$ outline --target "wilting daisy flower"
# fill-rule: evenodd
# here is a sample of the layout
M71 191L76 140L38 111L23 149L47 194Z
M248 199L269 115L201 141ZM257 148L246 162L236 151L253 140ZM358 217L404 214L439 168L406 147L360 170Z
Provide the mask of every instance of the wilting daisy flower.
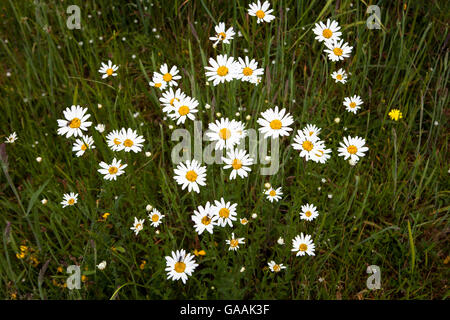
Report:
M353 47L349 46L348 43L344 43L344 40L333 40L331 41L326 41L325 44L327 48L323 51L327 53L328 53L328 57L331 61L335 61L344 60L344 58L348 58L349 57Z
M154 72L152 79L153 80L149 82L149 86L157 88L161 90L163 90L167 87L167 83L163 80L163 76L160 74L156 72Z
M369 150L369 148L364 146L365 144L365 139L361 138L357 136L356 137L352 137L348 136L348 138L344 137L344 142L340 142L340 148L338 148L339 156L343 156L346 161L349 157L352 161L357 162L359 159L359 157L363 157L366 155L363 153Z
M222 197L220 201L216 200L215 199L215 204L212 208L212 210L213 214L217 216L219 219L218 218L218 223L221 227L225 227L227 224L231 227L233 227L233 221L235 221L238 219L236 218L237 214L236 211L237 203L231 204L231 202L225 202L224 198Z
M307 205L302 205L301 208L300 218L303 220L311 221L317 217L319 215L316 207L312 204L305 204Z
M96 124L98 125L93 128L96 129L99 133L103 133L105 129L105 125L103 124Z
M166 266L165 270L167 273L169 281L171 278L173 281L181 279L184 284L185 284L189 276L191 276L193 272L198 265L194 259L194 255L190 254L191 253L186 254L186 252L183 248L182 250L172 251L172 256L165 256L166 262Z
M90 117L90 114L86 114L88 108L83 108L78 105L73 105L69 108L66 108L63 112L64 116L66 120L60 119L57 120L59 128L58 127L57 133L60 135L66 135L67 139L73 135L75 137L82 136L82 131L87 131L88 126L91 126L92 122L85 121Z
M245 130L245 125L242 121L238 121L234 119L232 119L231 122L232 127L234 127L235 131L238 135L239 140L240 139L244 138L247 134L247 130Z
M346 97L344 100L343 104L346 106L346 110L355 114L358 112L356 111L362 107L359 106L363 104L363 103L362 99L359 96L355 95L352 97Z
M136 153L140 152L142 149L143 143L145 140L143 137L138 135L136 130L122 128L121 130L119 139L122 141L122 147L118 149L121 150L125 150L123 151L128 152L132 151Z
M179 71L176 66L172 66L170 70L170 72L166 63L160 66L160 75L162 75L162 80L169 86L178 86L177 82L174 80L178 80L182 78L179 74L178 76Z
M304 236L302 232L301 235L297 235L292 241L293 247L294 248L290 251L297 252L296 256L303 256L306 254L310 255L315 256L315 246L311 239L311 236L309 235Z
M76 140L73 145L72 151L76 152L76 156L79 157L83 155L87 149L94 149L95 147L93 138L89 136L81 136L81 139L76 139Z
M326 162L331 157L330 152L331 154L331 149L326 149L324 144L320 144L315 150L315 151L313 154L312 160L316 162L322 163L322 164Z
M273 260L268 263L269 269L273 272L279 272L283 269L287 269L285 268L287 267L282 264L276 264Z
M165 216L160 213L161 212L156 209L154 207L152 211L148 216L149 220L150 219L152 227L158 227L161 222L161 219L165 217Z
M98 172L104 175L104 179L107 180L116 180L118 176L124 174L124 170L123 169L127 167L127 164L121 164L121 160L117 160L115 157L110 165L104 162L100 162L99 167L100 165L101 169L98 169Z
M229 44L230 42L233 38L235 34L233 27L228 28L228 30L225 30L225 23L221 22L219 24L215 26L215 28L216 36L210 37L209 39L216 42L212 45L215 47L220 41L225 44Z
M216 141L215 148L216 150L220 149L221 150L225 148L229 149L233 148L235 144L237 144L242 136L238 132L236 122L230 122L228 118L222 118L214 123L209 123L208 130L206 134L210 141Z
M226 81L228 82L236 78L237 73L240 66L235 62L234 57L229 57L225 54L226 55L218 55L216 59L210 58L209 63L210 66L206 66L205 68L207 71L205 72L208 81L213 81L213 85L215 86Z
M323 148L323 141L319 140L319 138L314 134L310 136L308 131L305 135L305 131L297 130L297 134L294 138L294 142L291 146L296 150L300 151L299 157L304 157L306 161L312 160L316 161L315 156L318 148Z
M331 76L335 81L337 84L337 82L346 83L347 79L347 75L345 71L342 68L337 71L333 72Z
M63 195L63 200L61 203L63 206L64 209L67 206L73 206L77 201L78 194L71 192L71 193Z
M245 150L239 149L238 148L227 151L227 157L222 157L222 160L225 164L224 169L232 168L229 179L231 180L235 179L238 174L241 178L248 177L248 172L252 171L248 166L253 165L253 159L247 154Z
M288 136L290 131L293 129L289 127L294 121L292 116L283 108L280 112L277 105L274 109L269 109L261 113L262 118L259 118L257 121L260 126L259 131L264 134L264 138L270 137L277 138L280 136Z
M239 66L236 78L241 80L243 81L247 81L256 84L258 84L258 78L262 76L264 73L264 69L262 68L258 68L258 64L254 58L250 61L248 57L246 56L244 61L242 58L238 57L238 66Z
M140 219L138 220L135 216L134 219L133 227L129 228L135 232L135 235L139 235L137 234L143 229L143 225L145 221L145 219Z
M193 190L198 193L200 192L199 185L204 186L207 184L205 183L206 177L206 166L200 166L200 164L197 160L193 159L192 161L188 160L187 159L186 164L182 163L178 164L176 169L173 170L175 174L174 178L179 185L182 185L182 190L184 190L187 186L190 193Z
M391 119L397 121L402 118L402 112L399 112L401 111L397 109L393 109L388 113L390 114L388 114Z
M259 2L255 3L251 3L249 6L248 13L251 16L256 16L257 18L257 23L264 22L271 22L274 18L275 20L275 16L274 16L269 13L273 12L273 9L268 10L271 4L267 1L263 1L265 2L261 5L261 4L260 0L257 1Z
M108 64L106 64L102 62L102 66L99 70L98 69L99 73L103 73L102 79L104 79L110 76L117 76L117 73L114 71L117 71L119 67L115 65L112 64L111 60L108 60Z
M240 222L242 225L246 225L248 223L248 219L244 217L245 218L241 218L240 221Z
M233 232L231 238L232 239L226 240L226 244L230 245L229 246L229 250L234 250L235 252L238 248L239 250L239 244L245 244L244 238L235 238L235 236Z
M174 101L174 105L172 108L172 112L174 113L169 113L169 117L173 119L177 119L177 120L176 124L185 123L186 118L189 118L191 120L195 120L195 118L194 114L198 112L197 106L199 105L198 101L194 98L189 97L185 97L179 101L177 100Z
M5 140L5 143L9 143L11 144L15 142L18 138L16 132L14 132L8 136Z
M119 130L113 130L113 131L109 133L106 137L107 143L109 147L110 147L112 151L119 151L123 149L125 147L121 144L123 143L121 132L120 134Z
M272 202L275 200L277 202L281 199L281 195L283 195L282 190L281 192L281 187L275 189L271 187L265 192L265 195L267 195L267 199L271 202Z
M339 40L342 33L339 30L341 29L337 22L333 20L334 21L330 21L330 19L327 19L327 23L325 24L322 22L316 23L314 28L313 31L316 35L315 39L321 42L326 41L335 40Z
M319 134L321 130L321 129L317 127L316 126L311 124L307 124L303 130L302 130L305 135L306 136L311 137L316 136L317 138Z
M186 94L181 91L181 89L177 89L175 92L171 86L168 90L162 93L162 97L158 98L164 107L168 107L167 111L165 109L167 108L163 108L163 112L169 112L171 111L170 107L174 107L174 103L175 101L179 101L185 98Z
M190 217L195 224L194 227L196 232L200 235L206 230L212 235L214 226L218 225L218 221L219 217L213 213L212 207L209 200L204 207L198 206L197 210L194 210L194 214Z

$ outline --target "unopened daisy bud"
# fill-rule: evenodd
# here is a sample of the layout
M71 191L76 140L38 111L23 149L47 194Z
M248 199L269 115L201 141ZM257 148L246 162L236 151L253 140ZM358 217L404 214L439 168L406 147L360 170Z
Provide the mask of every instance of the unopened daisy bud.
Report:
M239 117L240 115L239 111L238 113L237 111L235 114L236 117Z
M151 152L145 152L146 157L150 157L152 155Z
M245 271L245 267L243 266L240 270L241 273Z
M37 157L36 160L39 164L42 160L42 158L41 157Z
M169 125L168 128L172 130L174 128L173 125Z
M271 188L271 184L268 182L264 184L264 187L267 189Z
M158 235L161 233L159 232L161 231L157 230L154 232Z
M257 217L257 214L255 213L253 213L251 217L254 219L258 218Z
M321 181L322 183L326 183L326 179L324 178L322 178Z
M328 198L330 199L334 197L333 196L332 194L328 194Z
M217 117L221 117L223 115L219 112L217 112L216 115Z
M251 116L249 115L247 115L246 118L247 121L251 120Z
M213 286L211 286L211 290L215 290L215 287Z
M48 203L48 200L44 198L44 199L41 200L41 202L44 206L45 205Z
M281 237L279 237L277 241L278 244L280 245L284 245L284 239Z
M334 119L334 122L338 124L339 122L340 124L340 118L338 117Z
M206 80L205 85L209 86L209 82L207 81Z
M146 211L151 211L153 209L152 205L148 204L146 207Z
M98 104L98 109L101 109L102 108L102 104Z
M438 121L434 121L434 125L437 126L439 125L439 122Z
M351 166L355 166L357 163L358 162L352 159L351 160L350 158L349 163Z
M97 265L97 267L99 270L103 270L105 269L107 264L106 261L103 261Z
M320 185L317 189L319 192L321 189Z
M205 107L205 109L209 109L212 107L208 104L206 104Z

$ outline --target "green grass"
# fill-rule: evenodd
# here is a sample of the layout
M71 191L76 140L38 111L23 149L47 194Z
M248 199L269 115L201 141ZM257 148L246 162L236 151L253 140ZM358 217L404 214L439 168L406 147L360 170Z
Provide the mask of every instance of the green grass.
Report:
M340 299L445 299L449 296L448 281L449 230L448 103L448 35L449 6L440 1L407 1L406 11L401 1L271 1L277 19L269 24L259 24L247 14L247 1L153 1L153 7L147 0L111 5L111 1L40 1L9 1L1 4L0 85L0 141L16 130L20 140L1 148L3 170L0 176L0 225L3 239L0 248L0 299L40 299ZM171 141L170 120L165 120L158 100L160 93L147 85L153 73L165 62L180 67L182 78L178 87L201 103L198 117L205 126L216 119L216 112L246 122L248 128L258 128L257 120L260 112L275 105L287 108L295 118L294 130L311 122L322 128L321 136L333 151L331 159L324 165L303 161L290 146L292 136L280 140L280 171L274 176L261 176L257 164L248 179L228 181L228 173L218 165L208 165L207 186L198 194L189 194L174 182L170 151L177 142ZM235 57L249 55L265 67L265 75L259 87L237 81L215 87L205 85L204 67L209 58L225 52ZM142 153L116 153L129 166L117 182L107 182L96 172L99 161L109 161L115 156L103 139L109 131L123 127L134 128L147 139ZM248 217L251 223L196 236L190 216L197 206L221 197L238 204L238 217ZM72 142L55 133L63 110L74 103L88 108L94 123L90 130L97 148L78 159L71 150ZM342 26L343 38L354 47L351 58L337 64L327 60L311 30L316 22L333 16ZM207 255L195 258L200 265L186 284L166 280L164 256L181 247L189 251L204 249ZM347 135L365 137L370 151L354 168L337 155L338 143ZM145 218L145 206L150 203L166 215L158 235L148 222L136 238L130 229L135 216ZM216 22L222 21L243 34L227 46L214 48L210 39ZM296 257L291 251L291 239L301 232L311 234L316 245L316 257ZM80 291L64 289L66 266L78 264L87 278ZM383 29L370 31L366 26L366 5L379 4ZM82 30L68 30L66 8L72 4L80 4ZM381 267L381 290L370 291L366 287L367 265ZM261 195L266 182L283 187L284 198L273 205ZM357 116L345 111L342 102L344 97L359 94L365 102ZM299 219L300 206L308 202L316 204L321 215L309 223ZM98 68L109 59L120 66L117 77L102 80ZM233 231L247 242L236 252L229 252L225 241ZM77 206L61 209L62 194L72 191L81 194ZM334 83L329 74L341 67L352 73L346 85ZM15 257L22 243L30 248L39 263ZM267 270L267 262L273 259L289 267L276 275ZM386 115L393 107L402 110L403 118L397 123ZM99 122L107 125L103 135L92 128ZM97 221L104 212L112 213L106 223ZM102 272L94 266L104 259L108 265ZM184 126L193 133L193 124L189 120ZM280 236L286 240L283 247L276 242ZM202 108L207 102L213 107L208 110ZM254 211L259 215L256 219L249 218ZM47 206L39 201L48 198Z

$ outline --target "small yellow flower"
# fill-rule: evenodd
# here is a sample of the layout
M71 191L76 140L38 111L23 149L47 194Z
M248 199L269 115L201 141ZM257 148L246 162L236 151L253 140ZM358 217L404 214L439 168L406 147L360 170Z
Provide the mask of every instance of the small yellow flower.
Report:
M20 246L20 251L25 252L28 250L28 247L23 245Z
M402 118L402 112L401 114L400 110L396 109L392 109L389 113L390 114L388 114L391 119L397 121Z
M140 269L143 270L145 268L146 262L145 260L142 260L140 265Z
M60 265L57 269L58 272L61 273L63 272L63 269Z
M196 248L194 251L195 256L199 256L199 255L203 256L206 255L206 252L203 250L198 251Z
M11 293L11 298L12 300L16 300L17 298L17 294L15 293Z
M19 259L23 259L25 257L25 253L23 252L19 253L16 253L16 257Z
M85 282L89 279L84 275L83 274L81 278L82 282Z
M450 256L447 256L444 261L444 264L448 264L450 261Z

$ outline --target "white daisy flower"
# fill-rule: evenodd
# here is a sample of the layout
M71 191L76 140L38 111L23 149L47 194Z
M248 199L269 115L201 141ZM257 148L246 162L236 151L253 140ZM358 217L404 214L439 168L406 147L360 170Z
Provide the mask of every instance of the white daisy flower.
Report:
M149 82L149 86L157 88L161 90L163 90L167 87L167 83L164 80L162 75L156 72L155 71L152 77L152 81Z
M319 214L316 207L312 204L305 204L307 205L302 205L301 208L300 218L303 220L311 221L316 218Z
M152 227L158 227L161 222L161 219L165 217L165 215L162 215L161 212L154 208L153 208L152 212L148 215L149 220L150 219Z
M355 114L358 112L356 111L362 107L359 106L363 104L362 98L361 100L360 96L355 95L352 97L347 97L345 98L343 103L346 107L346 111L351 112L352 112Z
M98 264L97 267L99 270L104 270L106 268L107 262L104 260Z
M213 233L214 226L218 225L218 221L219 217L213 214L211 203L208 201L204 207L200 206L197 207L197 210L194 210L194 214L191 217L192 221L195 223L194 226L196 232L201 235L205 230L211 234Z
M273 261L268 262L269 269L273 272L279 272L283 269L287 269L285 268L287 267L282 264L278 264L274 262L276 261L271 260Z
M238 174L242 178L249 176L248 174L251 170L249 166L253 164L253 159L247 154L245 150L239 149L238 148L227 151L227 157L222 157L222 160L225 164L224 169L232 168L229 178L231 180L235 179Z
M71 192L71 193L63 195L63 200L61 203L63 206L64 209L67 206L72 206L77 203L78 194Z
M235 238L235 236L233 232L232 235L230 239L226 240L226 244L230 245L229 246L229 250L233 250L235 251L239 249L239 244L245 244L245 238Z
M204 186L207 184L205 183L206 177L206 166L200 166L200 164L197 160L193 159L192 161L188 160L187 159L186 164L182 163L178 164L176 169L173 170L175 174L174 178L179 185L182 185L182 190L184 190L187 186L190 193L193 190L198 193L200 192L199 185Z
M302 130L305 135L309 137L316 136L317 138L321 130L321 128L315 127L317 126L311 124L307 124L303 130Z
M331 76L335 81L336 83L340 82L342 83L346 83L347 79L347 74L342 68L332 73Z
M210 141L216 141L215 150L221 150L225 148L230 149L234 147L239 141L242 136L238 132L237 123L231 121L227 118L222 118L214 123L209 123L208 130L206 134Z
M339 30L341 29L337 22L333 20L334 21L330 21L330 19L327 19L327 23L325 24L322 22L316 23L314 28L313 31L316 35L315 39L321 42L326 41L335 40L339 40L342 34Z
M231 202L225 202L224 198L222 197L220 201L216 200L215 199L215 204L212 208L212 213L218 217L218 223L221 227L225 227L227 224L231 227L233 227L233 221L235 221L238 219L236 218L237 214L236 211L237 203L231 204Z
M66 120L60 119L57 120L59 128L58 127L57 133L60 135L66 135L67 139L73 135L75 137L83 135L82 131L87 131L87 128L92 125L92 122L88 122L87 120L90 116L90 114L86 114L88 108L83 108L78 105L73 105L69 108L66 108L63 112L65 119Z
M219 24L215 26L215 30L216 36L214 36L209 38L210 40L215 41L213 45L215 48L220 41L224 44L229 44L230 42L234 37L235 33L233 29L233 27L228 28L228 30L225 30L225 23L221 22Z
M215 86L226 81L229 82L236 78L238 72L239 66L235 61L233 57L229 57L225 54L226 55L218 55L216 59L210 58L209 63L210 66L206 66L205 69L207 70L205 73L208 81L213 81L213 85Z
M275 109L269 109L261 113L262 118L259 118L257 121L260 126L259 131L264 134L264 138L270 137L277 138L280 136L289 136L289 131L292 131L292 128L288 127L294 122L293 118L284 108L279 111L278 106L276 106Z
M313 256L315 256L315 246L311 239L311 236L309 235L304 236L302 232L301 235L298 235L292 240L293 248L291 251L296 252L296 256L303 256L306 254Z
M174 101L179 101L185 98L186 94L182 92L179 88L175 91L170 87L168 90L162 93L162 97L158 98L163 106L166 107L170 108L174 106ZM172 110L168 109L167 110L169 111L165 111L165 108L163 108L162 112L167 112Z
M297 134L294 138L294 142L291 146L296 150L300 151L299 157L304 157L306 161L312 160L317 161L315 156L318 148L324 148L323 143L315 134L310 136L308 132L305 135L305 131L297 130Z
M262 6L260 0L257 1L259 2L255 3L251 3L249 6L248 13L251 16L256 16L257 18L257 23L264 22L271 22L274 18L275 20L275 16L270 14L273 12L273 8L269 10L270 4L267 0L263 2Z
M339 152L338 156L343 156L345 160L350 159L355 162L359 161L359 158L365 156L365 152L369 150L369 148L364 146L365 144L365 139L358 137L359 136L353 137L349 136L344 138L344 142L340 142L340 148L338 148L338 152Z
M116 70L117 71L119 67L120 66L113 65L111 61L112 60L108 60L108 64L103 63L103 62L101 63L102 65L98 72L103 74L102 79L104 79L110 76L117 76Z
M176 65L171 67L170 72L166 63L160 66L160 74L162 75L162 79L169 87L174 86L178 86L178 83L174 80L178 80L182 78L179 74L178 76L179 71Z
M19 139L18 138L16 132L11 133L7 138L6 136L5 143L9 143L11 144L15 142L15 141Z
M316 147L316 150L313 155L312 160L319 163L323 164L331 157L330 152L331 154L331 149L326 149L324 144L320 144L320 145Z
M241 80L242 81L246 81L250 82L254 84L258 84L258 78L262 76L264 73L264 69L262 68L258 68L258 64L254 58L250 61L248 57L246 56L244 61L242 58L238 57L238 62L239 68L237 73L236 78Z
M183 284L185 284L189 276L191 276L195 269L198 265L194 259L194 255L190 254L191 253L186 254L186 252L183 248L182 250L172 251L172 256L165 256L166 262L166 266L165 270L168 276L168 280L172 279L173 281L182 279Z
M89 136L81 136L81 139L76 139L76 140L73 145L72 151L76 152L76 156L79 157L83 155L87 149L94 149L95 147L93 138Z
M243 225L246 225L248 223L248 219L245 217L240 219L240 223Z
M265 195L267 195L267 199L271 202L272 202L275 200L277 202L281 199L281 195L283 195L282 191L281 190L282 188L280 187L276 189L275 189L271 187L266 191L265 190Z
M109 147L110 147L112 151L119 151L124 149L123 143L122 136L119 130L113 130L113 131L109 133L106 137L107 143Z
M125 173L123 169L127 168L127 164L121 164L121 160L117 160L115 157L110 165L104 162L103 161L99 163L100 168L102 169L98 169L98 172L104 175L104 179L107 180L116 180L117 176L121 175Z
M323 51L327 53L328 53L328 57L331 61L335 61L344 60L344 58L348 58L349 57L353 47L349 46L348 43L344 43L344 40L333 40L331 41L326 41L325 44L327 48Z
M132 151L136 153L142 151L142 147L145 140L143 137L138 135L136 130L122 128L120 134L120 141L122 141L122 148L119 150L125 150L123 151L128 152Z
M187 97L186 97L180 100L181 101L175 100L174 102L174 106L170 108L173 113L168 112L169 117L177 120L176 124L185 123L186 118L189 118L191 120L195 120L195 115L198 111L197 107L199 103L195 98ZM165 107L163 110L164 111Z
M129 228L135 232L135 235L139 235L138 234L142 229L143 231L143 225L145 221L145 219L137 219L135 216L134 219L133 227Z
M96 124L98 125L93 128L96 129L99 133L103 133L105 130L105 125L103 124Z

